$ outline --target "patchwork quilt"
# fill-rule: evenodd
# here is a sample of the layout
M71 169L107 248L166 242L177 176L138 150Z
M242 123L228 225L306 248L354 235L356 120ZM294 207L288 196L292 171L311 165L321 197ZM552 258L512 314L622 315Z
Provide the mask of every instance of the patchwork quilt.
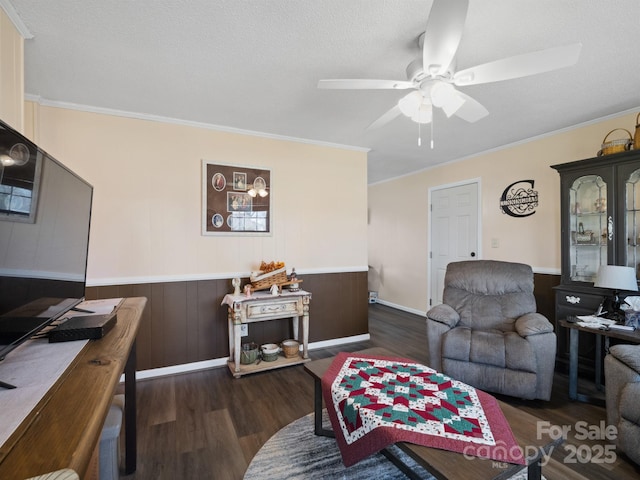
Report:
M338 354L322 379L323 395L344 463L349 466L394 443L402 441L510 463L525 464L522 452L495 398L484 392L448 377L428 367L407 359L370 356L343 352Z

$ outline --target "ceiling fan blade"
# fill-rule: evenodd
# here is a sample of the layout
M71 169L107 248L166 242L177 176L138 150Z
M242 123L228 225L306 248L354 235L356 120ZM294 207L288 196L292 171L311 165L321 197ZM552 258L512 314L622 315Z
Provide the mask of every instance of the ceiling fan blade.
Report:
M454 84L458 86L473 85L506 80L538 74L573 65L577 62L582 46L581 42L567 46L557 47L510 57L504 59L491 62L457 72L454 76Z
M455 57L462 36L468 8L468 0L434 0L428 19L423 42L423 67L425 72L434 75L444 75Z
M414 83L409 81L391 80L365 79L326 79L318 81L318 88L323 89L404 89L415 88Z
M488 110L481 104L470 96L463 93L464 92L457 91L458 95L465 100L463 104L454 114L468 122L473 123L483 118L489 114Z
M367 128L367 130L370 130L378 128L388 123L394 119L402 114L400 109L397 104L389 110L376 120L370 124Z

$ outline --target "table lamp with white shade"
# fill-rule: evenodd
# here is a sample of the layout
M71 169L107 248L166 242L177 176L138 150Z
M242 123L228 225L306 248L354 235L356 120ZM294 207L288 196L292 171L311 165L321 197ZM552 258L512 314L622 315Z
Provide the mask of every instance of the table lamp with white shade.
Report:
M624 320L624 314L620 310L620 302L619 295L620 291L638 291L635 269L631 267L612 265L600 265L595 282L593 287L608 289L613 291L611 296L606 299L607 318L618 320Z

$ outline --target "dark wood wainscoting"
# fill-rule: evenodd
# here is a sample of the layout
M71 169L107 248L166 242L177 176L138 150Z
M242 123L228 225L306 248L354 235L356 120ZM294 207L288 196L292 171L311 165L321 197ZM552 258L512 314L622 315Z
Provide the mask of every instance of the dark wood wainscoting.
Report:
M537 311L547 317L554 326L554 330L557 338L556 365L556 370L560 369L564 372L564 359L566 355L566 349L565 342L566 334L563 327L559 326L556 318L555 297L554 287L560 284L561 275L534 273L534 295L536 299Z
M138 369L144 370L228 357L227 307L221 305L222 298L232 290L230 279L189 281L88 287L86 291L86 299L145 296L149 299L143 315L137 341ZM368 308L367 271L325 274L301 275L303 288L312 293L310 312L310 343L359 335L368 333ZM284 321L255 322L249 326L249 335L243 338L243 342L269 343L281 341L292 336L290 322ZM555 323L555 298L553 288L561 280L559 275L535 274L535 294L539 312ZM249 279L243 279L243 284Z
M227 318L227 307L220 305L224 296L232 291L230 279L220 279L91 287L86 288L86 299L94 299L145 296L148 302L142 318L137 341L138 369L143 370L177 365L225 357L229 356ZM301 275L303 289L312 293L309 341L315 342L364 334L368 334L368 307L367 272L348 272L341 273ZM259 344L279 342L292 336L290 321L269 321L249 324L249 335L243 338L243 342L253 341ZM243 286L249 280L243 279Z
M549 274L544 274L534 273L534 295L536 299L537 308L538 312L544 315L554 324L554 328L557 328L557 324L555 318L555 294L554 287L560 284L561 275Z

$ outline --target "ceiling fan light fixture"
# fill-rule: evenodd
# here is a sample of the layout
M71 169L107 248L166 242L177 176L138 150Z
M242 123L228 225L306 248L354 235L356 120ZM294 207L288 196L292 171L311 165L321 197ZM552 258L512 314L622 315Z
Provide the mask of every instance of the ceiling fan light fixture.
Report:
M426 124L432 122L432 108L430 103L424 102L419 108L415 114L410 117L415 122L421 124Z
M247 192L247 194L253 198L255 198L258 196L262 197L266 197L268 195L268 191L264 188L256 188L255 185L251 185L251 187Z
M449 117L456 113L461 106L465 103L465 100L454 87L452 84L441 81L435 81L430 89L430 94L433 105L439 108L442 108L448 118Z
M450 101L454 91L454 87L450 84L442 81L434 81L430 88L430 94L431 100L434 106L441 108Z
M448 118L457 112L462 106L465 102L465 100L462 96L458 95L458 92L454 90L453 93L447 101L442 107L443 110Z
M9 155L5 154L0 154L0 165L5 166L11 166L15 164L15 160Z
M418 37L418 44L421 54L406 66L406 80L346 79L319 80L318 88L365 89L410 89L414 90L400 100L384 114L368 126L367 130L380 127L402 115L406 116L419 124L431 122L433 106L442 109L447 117L454 115L471 124L489 115L488 110L476 100L455 87L497 82L534 75L574 65L578 60L582 45L578 43L504 58L457 71L457 55L468 12L469 0L432 0L426 28Z
M419 91L413 91L401 98L398 102L398 106L402 114L410 118L417 113L421 106L424 98Z
M5 153L0 154L0 164L5 167L12 166L22 166L27 164L30 158L30 153L28 148L25 144L21 143L16 143Z

